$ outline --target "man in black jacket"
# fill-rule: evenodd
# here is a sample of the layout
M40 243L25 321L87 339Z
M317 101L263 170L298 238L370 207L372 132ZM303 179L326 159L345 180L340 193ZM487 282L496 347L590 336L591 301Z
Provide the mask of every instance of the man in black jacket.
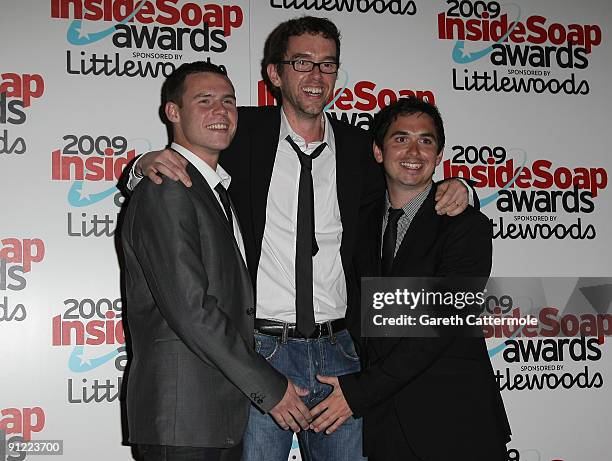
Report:
M364 450L370 461L413 460L447 461L453 459L476 461L505 461L510 429L483 338L465 338L453 336L436 338L369 338L367 342L368 365L362 372L338 377L319 377L323 381L335 387L330 397L312 409L313 416L321 415L310 425L318 432L333 432L352 416L364 416ZM440 163L445 140L442 119L436 107L415 98L401 99L380 111L376 116L372 127L375 160L384 166L388 194L363 212L360 224L361 234L358 240L357 271L363 277L488 277L491 269L492 233L490 221L480 212L470 207L456 218L437 215L434 206L437 186L432 179L436 166Z

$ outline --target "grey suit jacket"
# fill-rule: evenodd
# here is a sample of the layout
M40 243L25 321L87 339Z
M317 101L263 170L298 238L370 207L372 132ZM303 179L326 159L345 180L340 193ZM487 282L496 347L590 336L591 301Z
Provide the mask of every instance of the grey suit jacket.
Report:
M133 357L128 377L127 408L130 439L132 443L190 446L231 447L241 440L247 420L251 401L267 412L282 399L287 385L287 380L253 350L254 295L250 278L222 209L208 184L193 166L189 164L187 171L193 182L191 189L167 179L160 187L145 179L135 190L126 211L122 229L122 242L125 255L125 285L127 293L127 318L133 350Z

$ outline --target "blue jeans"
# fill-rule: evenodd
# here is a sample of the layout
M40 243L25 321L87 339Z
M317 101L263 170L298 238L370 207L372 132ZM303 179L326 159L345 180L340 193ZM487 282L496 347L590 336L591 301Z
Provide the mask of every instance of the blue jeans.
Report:
M268 360L270 364L298 386L311 392L303 400L307 407L311 408L324 399L332 390L331 386L318 382L315 375L338 376L360 371L360 363L350 336L345 329L329 337L314 339L287 338L285 343L278 337L255 333L256 351ZM362 420L351 417L332 434L316 433L311 430L298 432L298 438L303 461L353 461L366 460L362 456ZM281 429L271 416L262 413L252 405L245 435L242 461L287 461L292 444L293 432Z

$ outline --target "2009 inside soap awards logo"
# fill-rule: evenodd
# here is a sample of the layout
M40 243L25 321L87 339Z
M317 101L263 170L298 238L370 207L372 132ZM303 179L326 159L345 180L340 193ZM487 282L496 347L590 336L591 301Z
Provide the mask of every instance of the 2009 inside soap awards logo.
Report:
M225 2L180 2L176 0L51 0L51 19L67 21L66 41L72 46L66 50L66 72L71 75L87 75L107 77L167 77L184 59L184 52L197 52L198 59L210 61L220 64L218 55L227 51L232 34L244 25L244 13L241 6ZM100 41L110 48L104 53L90 52L86 47Z
M581 23L574 18L554 18L554 12L539 13L531 12L532 5L523 8L515 2L447 0L445 9L437 14L437 39L454 43L451 52L451 61L458 66L451 69L452 87L455 91L583 95L591 93L588 77L583 71L588 68L594 52L602 42L602 28L597 24Z
M63 301L61 312L51 319L52 346L62 351L69 351L66 361L70 376L67 380L67 402L71 404L90 404L112 402L118 399L121 389L122 376L127 364L127 356L122 318L122 299L101 298L97 299L89 298L80 299L68 298Z
M485 288L483 279L459 278L380 277L362 279L362 335L369 337L438 337L448 335L452 337L486 337L490 357L506 363L494 372L500 389L510 391L571 389L598 389L604 386L604 375L597 365L605 355L602 346L612 333L612 315L609 311L612 300L612 278L537 278L495 277L489 278Z
M609 279L578 278L559 281L562 286L575 286L563 303L553 303L549 293L558 293L559 286L551 284L548 295L542 290L542 297L525 292L524 296L514 296L506 294L495 301L492 311L497 317L518 319L529 313L536 315L538 324L515 327L507 325L487 326L482 329L488 341L490 357L503 361L503 366L494 371L501 390L518 392L540 390L557 391L565 389L599 389L605 385L604 375L599 364L604 357L603 345L612 333L612 315L608 310L612 296L612 285Z
M137 153L149 151L152 147L149 139L139 138L128 138L120 134L106 134L70 133L62 136L60 147L51 151L51 181L70 184L67 191L67 202L70 207L66 216L66 232L69 237L84 238L113 237L117 223L117 215L125 199L121 192L117 189L117 182L122 175L125 167L136 157Z
M450 147L452 154L442 162L443 178L460 177L475 180L475 187L492 190L489 194L481 194L481 207L495 206L498 218L492 218L495 239L555 239L594 240L597 236L597 226L591 217L595 210L598 198L608 187L608 174L606 168L601 166L548 160L545 155L535 159L529 158L528 149L505 146L501 144L492 146L472 145L455 145Z
M549 324L543 326L537 337L525 337L523 332L504 341L505 346L500 354L506 364L505 368L496 370L496 378L501 391L549 390L579 388L584 389L598 389L604 386L604 379L600 369L592 367L603 357L602 346L603 342L596 337L584 336L584 331L592 320L560 314L552 309L545 313ZM573 336L560 338L554 334L555 330ZM569 366L572 362L581 365L579 369Z

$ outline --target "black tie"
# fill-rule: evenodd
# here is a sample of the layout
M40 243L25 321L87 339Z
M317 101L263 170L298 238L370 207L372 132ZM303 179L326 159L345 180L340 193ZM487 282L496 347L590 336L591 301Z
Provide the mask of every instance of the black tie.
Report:
M218 183L215 187L215 191L218 193L221 203L223 206L230 228L233 234L233 221L231 207L228 193L221 183Z
M315 327L313 301L313 263L312 259L318 251L315 235L314 204L314 196L312 178L312 160L319 156L326 146L326 142L319 145L310 156L306 155L288 135L286 140L292 147L297 154L301 165L299 183L296 246L295 271L296 299L296 328L305 337L310 337L314 331Z
M398 222L401 216L404 214L403 209L395 209L390 207L388 211L388 216L387 225L383 236L382 259L382 276L389 276L391 272L397 239L397 232Z

